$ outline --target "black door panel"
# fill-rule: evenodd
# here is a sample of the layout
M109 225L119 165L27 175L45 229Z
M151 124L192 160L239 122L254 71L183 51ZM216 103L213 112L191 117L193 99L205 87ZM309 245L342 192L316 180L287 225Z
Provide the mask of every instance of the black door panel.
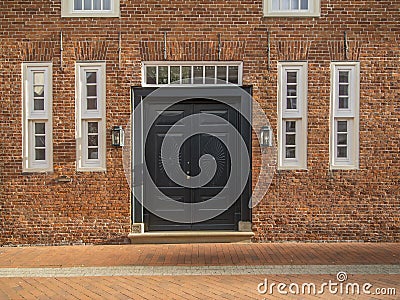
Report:
M156 120L151 127L145 145L145 159L151 177L158 188L164 195L182 203L189 203L194 205L179 208L179 206L173 208L175 213L184 214L190 219L195 219L194 216L207 215L211 212L218 215L212 219L196 223L181 224L161 218L157 214L168 213L164 207L156 211L151 212L145 209L144 214L149 230L234 230L237 225L237 217L240 213L240 201L236 201L231 206L232 200L225 196L217 196L224 189L235 190L236 186L226 186L230 175L232 158L225 144L229 142L235 144L238 137L228 133L228 127L233 126L240 131L238 112L228 105L215 101L199 99L194 99L181 102L170 107L164 111L160 110L156 103L148 105L147 113L148 119L156 116ZM176 140L174 152L178 159L182 170L189 176L197 176L200 172L199 161L201 157L214 160L217 166L216 171L209 182L203 186L196 188L180 187L167 176L162 163L161 145L168 131L172 125L177 126L173 136L169 136ZM195 128L200 128L202 132L208 132L194 135L183 142L183 130L188 128L182 127L182 136L180 132L180 120L188 115L204 113L216 115L223 119L212 122L206 119L198 118ZM215 201L205 207L195 206L198 203L206 201L216 196L217 201ZM145 199L152 196L145 184ZM167 164L169 158L165 156L164 160ZM210 169L204 168L203 172L207 173ZM156 201L163 201L162 197Z

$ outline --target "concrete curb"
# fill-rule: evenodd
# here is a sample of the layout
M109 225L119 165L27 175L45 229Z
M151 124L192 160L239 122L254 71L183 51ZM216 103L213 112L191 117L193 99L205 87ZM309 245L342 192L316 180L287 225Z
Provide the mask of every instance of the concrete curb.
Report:
M129 266L107 267L77 267L55 268L0 268L0 277L4 278L19 277L80 277L103 276L155 276L200 275L261 275L265 274L284 275L313 274L336 274L339 272L345 272L351 274L381 274L396 275L400 274L400 265L271 265L269 266Z

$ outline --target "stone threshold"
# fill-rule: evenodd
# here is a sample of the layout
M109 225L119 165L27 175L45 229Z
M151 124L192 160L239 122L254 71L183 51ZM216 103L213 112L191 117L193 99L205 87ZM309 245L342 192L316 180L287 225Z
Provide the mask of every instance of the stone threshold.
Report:
M176 244L199 243L250 243L254 233L252 232L226 231L158 231L156 232L132 233L131 232L128 236L132 244Z

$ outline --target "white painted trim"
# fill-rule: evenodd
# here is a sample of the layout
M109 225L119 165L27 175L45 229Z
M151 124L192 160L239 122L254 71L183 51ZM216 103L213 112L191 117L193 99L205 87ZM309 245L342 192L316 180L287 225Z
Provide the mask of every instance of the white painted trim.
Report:
M278 150L278 169L283 170L307 170L307 105L308 83L308 62L295 62L278 62L278 91L277 96L278 118L278 128L277 132ZM286 103L286 95L284 94L286 90L286 71L297 70L298 72L298 104L299 109L294 111L293 113L285 109ZM285 121L296 121L296 159L286 159L284 154L285 148Z
M75 72L76 83L75 84L76 128L76 155L77 171L106 171L106 62L85 62L83 63L76 63ZM98 109L93 113L85 113L84 104L85 104L83 100L85 94L82 87L85 73L87 71L95 71L99 74L97 75L98 85ZM90 121L99 122L99 160L89 161L84 158L87 153L87 135L85 132L85 123Z
M353 62L331 62L331 89L330 112L330 169L333 170L359 170L359 120L360 98L360 63L352 61ZM337 99L338 99L337 89L338 83L338 77L337 75L340 70L349 70L350 72L349 88L350 94L350 109L342 112L338 109ZM337 136L336 123L337 120L345 120L349 121L348 138L348 145L349 157L345 159L336 158L336 134Z
M199 87L208 86L212 87L221 86L231 85L231 83L218 83L208 84L204 83L204 77L203 79L203 83L195 84L170 84L172 83L164 84L146 84L146 66L152 66L156 67L161 66L169 66L167 67L176 66L188 66L192 67L191 74L191 82L193 82L193 66L228 66L238 66L238 86L241 86L243 83L243 61L142 61L142 87L160 87L164 86L191 87ZM156 81L158 79L158 68L156 69L157 75ZM205 74L205 67L203 70L203 74ZM215 69L215 79L216 77L216 68ZM228 75L228 67L227 69L227 77ZM180 69L180 73L182 73L182 69ZM169 74L168 76L170 81Z
M74 11L73 8L73 0L61 0L61 17L120 17L120 0L111 0L111 10L109 11L93 11L95 10L87 11L84 10L80 11Z
M23 172L53 172L53 143L52 120L52 62L24 62L22 65L22 120L22 150ZM31 94L33 88L32 73L36 71L40 71L44 72L44 104L45 110L42 112L37 112L33 111L33 100ZM37 122L45 123L45 136L46 160L42 162L43 161L34 161L34 139L33 124Z
M291 10L273 11L272 6L272 0L263 0L263 13L264 17L320 17L321 15L321 8L320 1L322 0L309 0L309 9L307 10Z

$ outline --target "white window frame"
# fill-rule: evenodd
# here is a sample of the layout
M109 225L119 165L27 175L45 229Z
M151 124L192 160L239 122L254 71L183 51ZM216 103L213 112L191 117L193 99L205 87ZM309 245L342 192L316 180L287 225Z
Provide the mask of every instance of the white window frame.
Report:
M22 65L22 89L23 107L22 122L23 128L22 132L23 146L22 152L23 164L23 172L49 172L53 171L53 148L52 125L52 62L24 62ZM34 110L34 97L33 93L34 85L33 74L36 72L44 73L44 110ZM45 160L35 160L35 148L40 148L35 146L35 123L45 123L45 146L43 147L45 150Z
M355 170L359 169L359 119L360 85L360 62L331 62L331 101L330 105L331 109L330 120L330 170L341 169ZM337 139L338 134L337 125L337 121L347 121L347 148L348 158L342 158L337 156L337 150L338 146ZM345 71L349 72L349 86L348 90L349 102L348 108L339 108L339 71Z
M77 143L76 147L77 167L77 171L106 171L106 62L77 62L75 70L76 86L76 139ZM97 109L92 111L87 111L86 96L86 75L85 77L86 72L96 72L97 84ZM98 122L98 159L88 159L88 139L87 124L90 122Z
M118 0L111 0L111 10L74 10L74 0L61 0L61 17L120 17L120 1Z
M321 0L308 0L308 9L306 10L297 9L295 10L274 10L273 8L272 1L274 0L263 0L263 9L264 17L318 17L321 15L321 11L320 4Z
M307 115L308 71L308 66L307 62L293 61L295 62L278 62L278 101L277 105L278 109L278 128L277 132L278 138L278 168L282 170L307 170ZM297 105L296 109L287 109L286 101L287 91L287 72L297 72ZM296 121L296 158L287 158L285 153L286 149L286 121Z
M142 64L142 86L145 87L173 86L187 87L196 86L216 86L231 85L233 84L228 82L228 71L230 66L238 67L238 83L235 85L242 86L243 70L243 62L239 61L223 61L225 62L217 61L167 61L143 61ZM168 67L168 84L158 84L158 68L156 70L157 75L156 80L156 84L147 84L146 80L147 76L147 67L163 67L163 66ZM180 76L182 76L182 67L191 67L191 74L190 83L185 84L181 83L177 84L170 82L170 67L179 65L180 69ZM214 65L215 69L215 79L214 83L209 84L205 82L205 67ZM194 73L193 68L197 66L203 66L203 83L193 83ZM219 66L226 67L226 82L217 79L217 67Z

